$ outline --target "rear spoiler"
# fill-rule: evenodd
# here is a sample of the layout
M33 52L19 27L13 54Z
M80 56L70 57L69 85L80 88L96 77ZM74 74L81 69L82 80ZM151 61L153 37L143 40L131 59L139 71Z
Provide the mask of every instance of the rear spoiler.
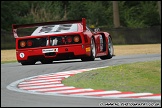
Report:
M78 23L82 23L83 27L83 31L87 30L86 29L86 19L84 18L81 19L83 20L72 20L62 21L48 22L39 23L25 24L20 25L12 24L12 29L14 37L17 38L18 37L17 33L17 29L20 28L29 28L34 27L48 25L59 24L63 24Z

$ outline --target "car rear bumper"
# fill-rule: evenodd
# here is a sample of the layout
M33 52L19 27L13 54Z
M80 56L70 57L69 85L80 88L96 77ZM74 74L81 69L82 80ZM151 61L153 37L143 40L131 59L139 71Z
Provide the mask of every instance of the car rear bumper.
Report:
M38 61L42 59L49 59L58 60L71 58L75 58L79 57L77 58L84 56L90 56L90 45L86 45L80 44L79 45L65 46L56 46L48 47L34 48L22 49L18 50L17 48L16 52L17 60L20 61L24 61L30 59L34 59Z

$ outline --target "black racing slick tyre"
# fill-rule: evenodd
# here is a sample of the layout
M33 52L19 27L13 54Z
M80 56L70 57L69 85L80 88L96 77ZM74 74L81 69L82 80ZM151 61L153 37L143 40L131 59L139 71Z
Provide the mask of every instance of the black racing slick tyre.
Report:
M82 61L94 61L95 60L96 52L96 47L94 38L91 38L91 55L88 57L81 58Z
M99 58L103 60L107 59L111 59L113 57L114 51L112 40L110 36L109 35L108 42L108 54L106 56L102 56Z

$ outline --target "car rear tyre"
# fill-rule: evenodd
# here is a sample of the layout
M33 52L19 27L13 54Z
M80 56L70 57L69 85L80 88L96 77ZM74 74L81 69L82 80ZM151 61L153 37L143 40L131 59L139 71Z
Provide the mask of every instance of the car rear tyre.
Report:
M107 59L111 59L113 56L114 52L112 40L110 36L109 35L108 42L108 54L106 56L102 56L99 58L103 60Z
M96 48L94 38L91 38L91 53L90 57L86 57L80 59L83 61L94 61L95 60L96 52Z

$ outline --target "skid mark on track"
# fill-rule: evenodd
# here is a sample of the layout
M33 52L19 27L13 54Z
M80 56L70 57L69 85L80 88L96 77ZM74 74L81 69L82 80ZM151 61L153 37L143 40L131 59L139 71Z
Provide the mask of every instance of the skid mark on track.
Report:
M107 91L103 90L96 90L89 88L78 88L71 86L64 86L66 85L62 84L62 80L69 77L74 75L80 73L96 69L99 69L97 68L90 68L88 69L84 69L67 71L55 73L41 75L27 78L16 81L7 86L8 89L11 90L22 92L37 94L50 95L70 96L74 97L78 97L95 98L113 99L115 98L124 99L128 98L129 99L150 99L161 100L161 94L145 93L124 92L123 92L116 90L111 90ZM101 68L105 68L103 67L98 67Z

